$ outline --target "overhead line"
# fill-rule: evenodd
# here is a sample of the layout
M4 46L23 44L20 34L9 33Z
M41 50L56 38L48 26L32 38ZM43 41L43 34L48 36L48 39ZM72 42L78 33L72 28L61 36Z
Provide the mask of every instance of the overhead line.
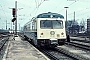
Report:
M37 8L37 1L35 0L36 6Z
M77 11L74 12L80 12L85 10L90 9L90 7ZM71 14L67 14L70 15L74 13L69 13ZM83 14L84 14L84 13L83 12ZM81 15L81 14L80 13L80 15Z
M74 2L68 5L67 7L69 7L75 3L77 1L74 1ZM63 9L61 9L58 13L62 11L63 11L64 7Z
M67 6L69 6L69 7L75 3L77 1L75 1Z
M31 16L31 13L34 13L32 12L39 8L39 6L46 0L41 1L38 5L38 7L35 7L30 14ZM26 16L25 20L27 18Z

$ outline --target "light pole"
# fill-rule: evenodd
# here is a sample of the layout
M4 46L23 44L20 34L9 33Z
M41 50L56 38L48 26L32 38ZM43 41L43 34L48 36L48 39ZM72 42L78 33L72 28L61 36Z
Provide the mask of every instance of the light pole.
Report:
M20 31L20 23L18 23L19 25L19 30L17 31Z
M67 30L67 8L70 8L68 7L64 7L66 10L66 26L65 26Z

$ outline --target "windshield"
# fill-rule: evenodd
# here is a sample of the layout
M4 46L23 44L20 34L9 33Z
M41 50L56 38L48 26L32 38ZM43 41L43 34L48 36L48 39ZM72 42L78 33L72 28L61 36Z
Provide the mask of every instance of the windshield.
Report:
M45 29L62 29L63 27L63 21L59 20L41 20L40 23L40 28Z

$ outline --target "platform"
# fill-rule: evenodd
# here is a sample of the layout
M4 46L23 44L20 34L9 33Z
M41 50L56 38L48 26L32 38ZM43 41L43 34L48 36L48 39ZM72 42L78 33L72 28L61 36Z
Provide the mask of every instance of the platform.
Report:
M22 39L18 36L17 38L16 36L14 41L12 37L9 38L9 41L8 46L5 52L5 54L3 60L51 60L48 58L42 53L38 50L32 45L28 42L26 41L20 40Z

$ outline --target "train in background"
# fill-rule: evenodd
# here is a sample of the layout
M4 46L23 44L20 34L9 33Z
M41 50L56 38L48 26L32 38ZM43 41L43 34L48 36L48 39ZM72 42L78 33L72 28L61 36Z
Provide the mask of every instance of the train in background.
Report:
M42 46L51 47L55 47L59 45L64 45L65 43L66 37L65 24L65 20L63 15L56 13L49 12L47 13L42 13L37 16L32 18L30 21L25 24L23 30L25 39L26 38L27 40L27 38L35 45L39 47Z
M0 29L0 34L9 34L10 33L9 30Z

